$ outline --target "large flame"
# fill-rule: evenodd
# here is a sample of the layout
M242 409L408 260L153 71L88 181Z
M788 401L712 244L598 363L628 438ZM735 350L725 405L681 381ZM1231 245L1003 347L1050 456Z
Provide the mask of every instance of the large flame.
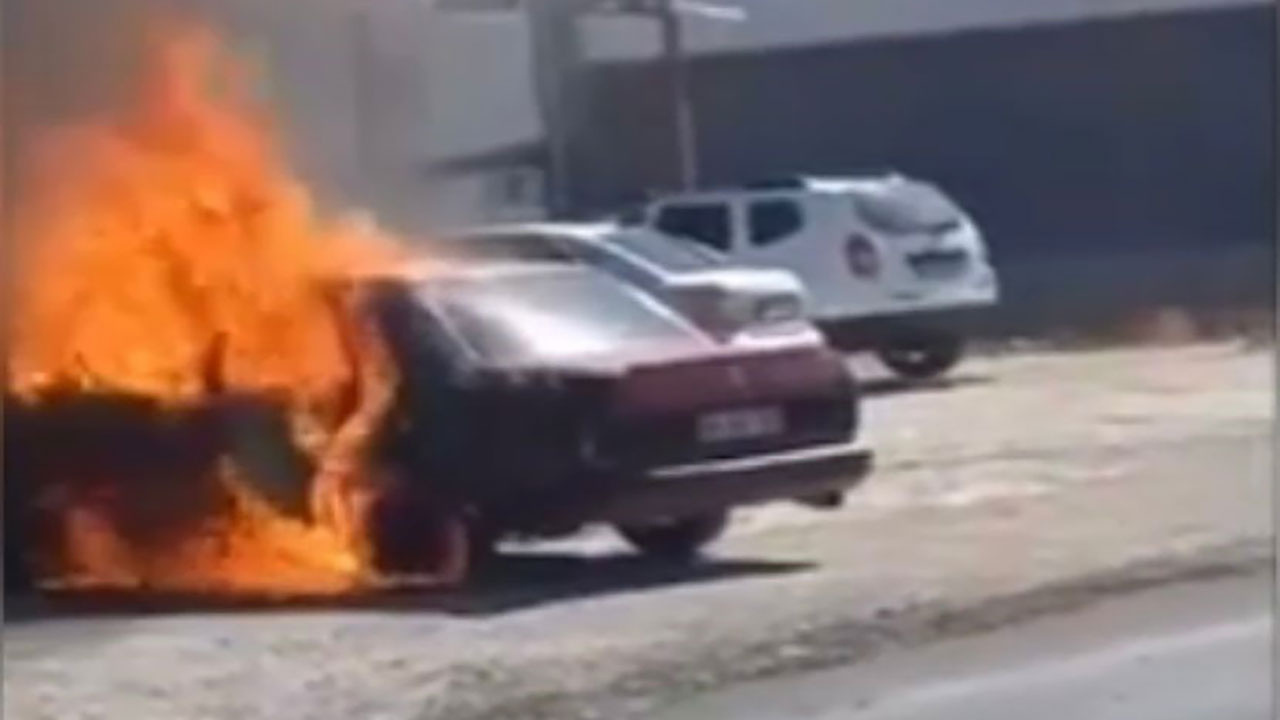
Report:
M348 591L374 580L364 519L376 487L370 456L375 431L387 410L396 378L380 341L342 290L341 277L393 260L392 247L362 225L321 219L238 86L236 75L210 31L170 26L153 38L147 75L135 104L94 121L60 129L45 139L28 199L18 210L20 257L7 391L34 411L77 413L75 398L128 398L152 409L142 412L176 460L118 461L125 448L107 445L92 452L78 446L32 449L66 457L39 456L38 502L55 517L55 534L43 558L45 574L63 584L205 592L323 593ZM289 444L305 461L306 512L289 514L268 499L244 461L243 446L272 442L249 431L226 430L261 407L278 408ZM126 415L106 413L105 423L126 434ZM164 532L138 531L134 526L164 526Z

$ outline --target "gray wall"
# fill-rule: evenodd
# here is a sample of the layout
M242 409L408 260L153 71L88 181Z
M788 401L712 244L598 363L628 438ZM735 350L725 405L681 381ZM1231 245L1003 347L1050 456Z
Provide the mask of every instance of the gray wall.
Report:
M692 71L699 120L700 158L706 181L713 186L794 173L844 174L868 167L893 167L937 181L969 208L984 228L1007 283L1009 308L1045 307L1059 313L1104 302L1117 308L1143 303L1269 301L1272 280L1275 135L1274 10L1249 6L1016 28L699 57ZM649 62L599 65L593 80L592 120L578 144L576 197L585 212L636 200L649 188L671 187L676 172L662 78Z
M5 140L10 151L29 146L38 128L120 104L136 75L140 33L157 5L197 12L222 30L240 61L248 67L260 94L278 120L280 139L293 163L328 208L362 207L372 209L383 221L411 233L428 226L440 204L429 202L435 193L468 212L474 210L476 190L429 187L424 167L430 158L449 158L536 139L541 133L530 92L528 31L520 16L470 18L440 14L425 0L154 0L4 0Z

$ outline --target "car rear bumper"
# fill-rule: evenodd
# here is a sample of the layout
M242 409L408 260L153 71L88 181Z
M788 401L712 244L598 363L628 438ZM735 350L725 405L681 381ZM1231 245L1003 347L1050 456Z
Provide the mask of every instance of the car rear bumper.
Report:
M854 443L850 443L739 459L714 461L652 469L639 478L627 478L600 485L600 489L561 504L554 520L558 524L569 525L602 522L618 523L694 513L781 500L800 500L842 493L860 484L872 470L873 458L871 451Z

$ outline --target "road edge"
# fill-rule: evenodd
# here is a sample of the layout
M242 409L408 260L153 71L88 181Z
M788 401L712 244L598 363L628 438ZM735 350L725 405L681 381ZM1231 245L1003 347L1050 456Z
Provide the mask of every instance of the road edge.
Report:
M863 662L890 648L913 646L984 632L1054 614L1072 611L1106 599L1184 582L1195 582L1273 571L1274 563L1272 540L1259 538L1200 548L1181 554L1166 554L1039 584L1009 593L963 598L942 598L923 603L877 609L871 616L842 618L728 647L705 647L677 660L644 664L605 684L582 692L530 692L506 697L485 709L423 713L418 720L581 720L638 718L656 712L663 706L735 684Z

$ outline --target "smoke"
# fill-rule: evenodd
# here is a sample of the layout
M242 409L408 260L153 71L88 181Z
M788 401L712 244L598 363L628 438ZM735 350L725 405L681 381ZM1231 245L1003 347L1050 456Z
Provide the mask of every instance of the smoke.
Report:
M5 7L4 70L5 148L17 162L18 180L22 178L21 170L29 160L28 151L42 130L117 106L128 94L140 68L142 40L147 18L155 9L140 0L7 0Z

